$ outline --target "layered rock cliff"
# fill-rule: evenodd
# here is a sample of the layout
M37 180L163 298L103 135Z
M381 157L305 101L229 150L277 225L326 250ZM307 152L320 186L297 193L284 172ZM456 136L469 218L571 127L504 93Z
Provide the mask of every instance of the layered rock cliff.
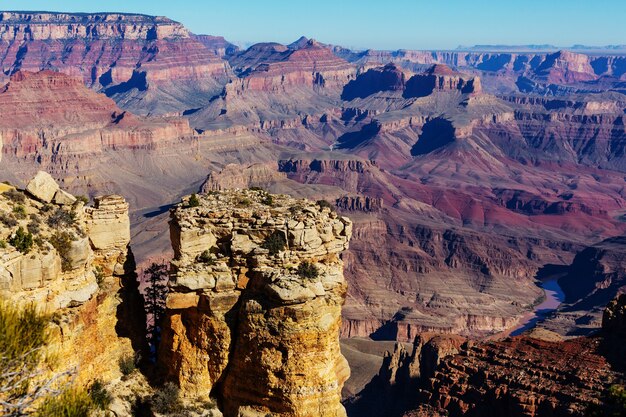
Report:
M81 78L86 85L104 90L125 106L143 114L181 111L199 105L197 94L219 91L227 76L227 64L198 41L179 23L163 17L114 13L82 14L54 13L4 12L1 17L0 40L0 64L4 70L0 82L6 82L8 77L20 69L35 72L46 69L58 71Z
M347 248L353 226L349 220L307 201L258 191L227 191L199 196L199 204L188 198L171 212L170 231L174 251L159 361L167 377L177 382L187 397L205 397L211 394L217 397L226 416L252 416L269 414L283 416L341 416L346 414L340 403L340 390L350 372L339 350L340 317L346 289L340 253Z
M141 338L143 322L130 305L133 288L126 278L130 237L130 226L127 203L120 196L104 196L96 198L93 205L88 205L62 190L48 174L41 172L29 182L26 192L3 184L0 205L2 220L0 227L0 297L18 303L34 303L41 311L55 315L50 331L53 336L49 350L62 358L51 372L69 371L75 374L77 382L83 384L98 379L108 382L120 376L118 361L124 355L133 355L133 346ZM138 320L138 327L133 329L132 320ZM138 302L138 294L132 302Z

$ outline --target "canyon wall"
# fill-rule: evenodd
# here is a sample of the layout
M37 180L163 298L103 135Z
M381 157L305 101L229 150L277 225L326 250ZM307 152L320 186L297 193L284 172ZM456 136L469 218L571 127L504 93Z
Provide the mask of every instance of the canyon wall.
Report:
M188 198L171 212L170 231L175 257L171 265L170 287L160 349L159 362L167 377L177 382L186 397L207 397L210 393L218 398L227 417L271 414L281 416L341 416L346 414L340 403L341 387L349 375L349 369L339 350L339 332L346 287L340 253L348 247L352 225L349 220L313 203L280 195L269 195L262 191L227 191L199 196L199 204Z
M182 111L204 101L197 95L216 93L226 81L228 70L228 64L197 40L179 23L163 17L115 13L78 14L56 13L3 12L1 17L0 38L0 65L3 69L0 83L8 81L8 77L19 70L35 72L43 69L58 71L81 78L85 84L106 93L135 111L143 114Z

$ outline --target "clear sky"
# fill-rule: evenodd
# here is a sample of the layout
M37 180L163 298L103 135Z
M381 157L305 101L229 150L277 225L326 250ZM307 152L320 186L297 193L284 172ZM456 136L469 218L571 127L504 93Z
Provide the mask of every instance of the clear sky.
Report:
M626 44L626 0L380 0L160 0L48 0L1 0L0 7L5 10L42 10L83 12L104 11L132 12L166 16L184 23L193 33L221 35L237 43L268 41L288 43L303 35L325 42L358 48L393 49L453 49L460 45L489 44L553 44L559 46L578 44L595 45Z

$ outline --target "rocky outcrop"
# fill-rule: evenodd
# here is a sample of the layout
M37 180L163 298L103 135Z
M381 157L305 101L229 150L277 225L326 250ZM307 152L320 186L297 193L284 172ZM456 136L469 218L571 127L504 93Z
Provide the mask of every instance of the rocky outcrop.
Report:
M232 85L227 86L227 90L240 95L247 91L281 92L297 86L336 89L340 89L355 76L356 70L352 65L342 59L337 57L326 47L313 40L309 40L306 45L296 49L291 49L279 44L262 44L254 45L247 50L231 58L230 63L240 74L241 78Z
M424 73L415 75L407 81L404 93L404 97L409 98L415 98L424 97L429 95L436 91L457 91L466 94L479 94L482 90L481 84L479 78L466 75L456 72L444 65L437 64L432 67Z
M404 91L407 75L403 70L394 64L389 64L383 67L373 68L359 75L356 79L349 82L344 88L342 94L342 99L348 101L357 98L364 98L379 92L385 92Z
M361 392L346 401L346 407L350 415L363 416L395 416L402 415L407 409L411 409L415 401L415 395L422 385L434 377L437 369L442 361L447 357L459 353L465 346L467 339L463 337L454 335L444 335L433 333L424 333L417 336L412 345L397 343L393 352L386 352L379 372Z
M535 71L538 76L544 78L548 83L563 84L574 83L584 81L590 81L598 78L591 65L589 56L566 51L559 51L559 52L547 55L545 61L541 63Z
M255 164L245 167L235 164L229 164L220 171L210 173L202 187L202 192L219 191L238 188L245 189L252 187L259 187L264 188L268 185L278 181L286 179L286 174L278 172L274 164Z
M609 367L605 358L598 353L598 340L584 338L563 342L553 342L521 337L503 341L470 346L461 353L444 361L429 385L423 392L423 401L452 417L476 415L507 415L515 417L570 416L585 416L589 406L600 402L605 389L621 377Z
M298 416L340 416L346 414L339 402L341 388L350 373L339 349L340 314L346 290L340 253L347 248L352 226L349 220L307 201L277 195L271 196L261 191L226 191L199 196L199 205L190 207L189 198L171 212L171 237L175 255L172 265L159 361L169 379L175 380L187 397L217 395L226 417L263 415Z
M43 311L54 315L55 319L50 326L51 342L49 349L64 360L50 368L51 372L72 371L81 385L97 379L107 382L120 376L118 361L122 355L133 355L133 341L141 338L143 323L135 311L122 303L130 300L132 284L122 289L130 241L128 206L121 196L98 197L92 208L63 191L45 172L40 172L28 185L27 190L33 197L28 197L24 192L8 186L0 197L0 211L4 222L0 226L0 298L18 303L33 303ZM139 321L138 329L133 329L134 334L124 333L121 329L132 328L132 321ZM64 194L63 203L48 196ZM19 239L26 233L31 238ZM132 312L133 316L125 315L124 311Z
M201 43L212 52L217 56L224 58L235 54L240 51L238 46L227 41L222 36L202 35L192 35L192 37Z

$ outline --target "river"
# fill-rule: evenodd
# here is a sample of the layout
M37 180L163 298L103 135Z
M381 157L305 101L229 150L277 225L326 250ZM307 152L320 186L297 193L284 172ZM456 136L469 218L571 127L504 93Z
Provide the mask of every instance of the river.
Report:
M522 333L535 327L537 323L548 316L552 312L557 309L560 304L564 301L565 295L558 283L558 279L548 279L540 284L545 294L545 300L534 308L534 312L530 315L524 318L520 323L510 334L512 336L520 335Z

